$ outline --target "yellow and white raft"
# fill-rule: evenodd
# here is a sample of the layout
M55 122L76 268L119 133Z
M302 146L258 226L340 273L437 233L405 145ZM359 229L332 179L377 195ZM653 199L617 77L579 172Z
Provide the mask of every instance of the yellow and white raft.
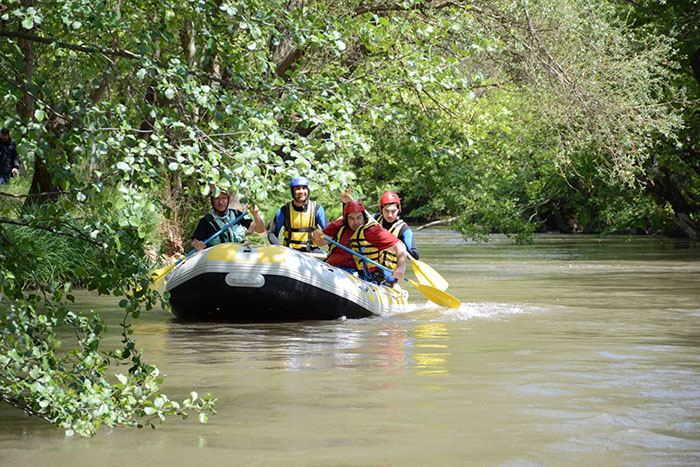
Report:
M224 243L198 252L166 276L166 289L169 293L173 313L180 319L235 322L258 322L312 320L329 320L343 318L360 318L390 314L406 309L409 294L398 286L388 287L366 282L343 270L332 266L312 256L282 246Z

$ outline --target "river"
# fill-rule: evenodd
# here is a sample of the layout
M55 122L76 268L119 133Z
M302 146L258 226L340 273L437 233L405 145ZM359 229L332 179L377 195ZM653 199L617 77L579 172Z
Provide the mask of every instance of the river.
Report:
M147 362L156 364L165 375L164 393L180 399L193 390L215 394L218 412L207 425L172 418L157 430L103 429L93 438L67 437L59 430L0 405L0 464L9 466L178 465L389 465L393 466L454 465L700 465L700 244L663 237L614 237L537 235L533 245L520 246L498 235L485 244L466 242L457 233L442 228L416 232L422 259L450 281L448 292L462 300L460 309L446 309L431 305L413 288L410 308L405 313L371 319L255 325L177 323L167 312L145 313L135 322L135 338ZM99 310L117 333L120 314L116 301L81 294L83 307Z

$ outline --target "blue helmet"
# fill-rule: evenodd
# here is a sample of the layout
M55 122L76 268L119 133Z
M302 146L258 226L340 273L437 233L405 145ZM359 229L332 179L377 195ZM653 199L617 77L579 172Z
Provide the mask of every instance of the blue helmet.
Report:
M298 176L298 177L293 178L290 183L290 188L293 188L297 186L304 186L309 187L309 181L306 177L302 176Z
M300 176L293 178L290 183L290 191L293 197L294 193L294 188L298 186L305 186L309 189L309 179L304 176Z

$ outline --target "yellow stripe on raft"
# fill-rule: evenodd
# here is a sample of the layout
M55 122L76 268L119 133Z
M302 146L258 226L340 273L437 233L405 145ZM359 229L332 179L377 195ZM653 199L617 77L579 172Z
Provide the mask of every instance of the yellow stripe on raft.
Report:
M288 257L289 250L283 246L273 245L265 246L265 248L251 247L249 253L246 245L234 243L225 243L216 246L209 251L207 259L211 261L251 262L285 264Z

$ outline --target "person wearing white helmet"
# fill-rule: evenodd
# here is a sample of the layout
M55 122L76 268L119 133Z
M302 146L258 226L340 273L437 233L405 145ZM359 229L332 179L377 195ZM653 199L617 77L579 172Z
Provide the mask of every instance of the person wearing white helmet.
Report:
M290 191L293 199L278 209L272 221L268 231L268 241L274 245L283 245L299 251L315 253L324 253L321 249L313 245L312 232L318 228L324 229L328 224L327 216L323 207L318 203L309 199L310 191L310 184L308 178L303 176L299 176L292 179L290 183ZM280 242L280 232L284 227L284 234Z
M192 247L199 250L222 243L230 242L241 243L245 242L247 230L251 229L260 234L264 234L264 223L260 217L257 205L252 209L247 206L254 219L245 217L235 224L229 227L216 237L211 239L206 246L203 241L209 238L243 213L236 209L229 208L231 197L230 190L219 187L213 187L210 196L212 210L200 220L192 236Z

